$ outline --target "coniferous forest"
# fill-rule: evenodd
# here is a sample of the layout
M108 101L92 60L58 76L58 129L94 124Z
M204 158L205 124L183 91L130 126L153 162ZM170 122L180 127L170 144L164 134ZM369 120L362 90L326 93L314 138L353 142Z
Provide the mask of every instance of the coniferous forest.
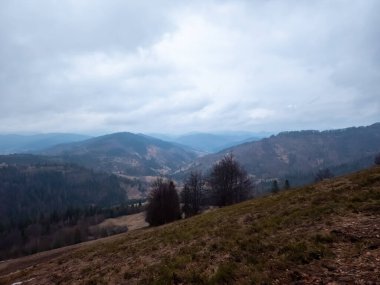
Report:
M0 215L0 259L4 259L59 247L113 234L128 230L124 228L115 229L111 231L99 230L95 226L107 218L139 212L142 208L141 204L129 203L126 193L120 186L119 180L117 176L92 171L75 165L61 164L32 164L30 165L1 165L0 170L0 198L1 202Z

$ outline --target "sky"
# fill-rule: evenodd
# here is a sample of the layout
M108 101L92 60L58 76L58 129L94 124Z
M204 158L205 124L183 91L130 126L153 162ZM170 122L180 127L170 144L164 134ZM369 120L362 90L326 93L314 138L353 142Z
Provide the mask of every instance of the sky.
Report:
M221 0L168 1L88 0L0 0L0 133L42 132L70 132L91 134L124 131L151 133L168 133L246 131L254 132L311 129L331 129L372 124L380 121L380 0L318 0L260 0L235 1Z

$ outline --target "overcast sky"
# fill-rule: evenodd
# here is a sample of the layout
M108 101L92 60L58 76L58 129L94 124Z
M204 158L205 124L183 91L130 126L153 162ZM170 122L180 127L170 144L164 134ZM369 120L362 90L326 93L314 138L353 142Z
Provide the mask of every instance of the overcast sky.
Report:
M200 1L52 0L0 0L0 133L29 132L107 133L117 131L179 133L194 131L272 131L306 129L327 129L371 124L380 120L380 0L325 1L273 0L251 1Z

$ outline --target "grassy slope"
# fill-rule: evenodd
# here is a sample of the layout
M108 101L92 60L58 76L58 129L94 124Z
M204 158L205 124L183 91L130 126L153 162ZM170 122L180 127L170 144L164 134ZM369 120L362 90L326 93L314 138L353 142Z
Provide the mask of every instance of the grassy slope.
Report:
M39 261L32 267L22 268L22 260L15 262L13 270L0 270L0 281L6 284L22 280L31 280L27 284L69 284L73 283L86 284L257 284L265 283L288 284L300 282L314 284L322 280L325 283L334 280L338 283L352 284L364 281L380 282L380 168L378 167L317 184L246 202L160 227L140 230L93 242L69 249L66 253ZM20 271L15 271L18 262Z

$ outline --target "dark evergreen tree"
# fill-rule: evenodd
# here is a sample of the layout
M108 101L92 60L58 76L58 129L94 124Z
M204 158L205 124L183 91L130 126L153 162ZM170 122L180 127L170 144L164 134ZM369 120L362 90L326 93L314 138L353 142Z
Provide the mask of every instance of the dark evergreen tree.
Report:
M214 203L219 206L224 206L229 205L243 201L247 199L251 193L252 188L252 184L250 179L246 172L239 164L234 158L232 154L227 155L220 161L213 166L210 176L209 181L214 198Z
M152 189L149 196L148 200L148 204L146 210L146 221L152 226L156 226L171 222L180 218L180 212L179 197L174 184L172 181L165 181L161 178L158 178L152 185Z

